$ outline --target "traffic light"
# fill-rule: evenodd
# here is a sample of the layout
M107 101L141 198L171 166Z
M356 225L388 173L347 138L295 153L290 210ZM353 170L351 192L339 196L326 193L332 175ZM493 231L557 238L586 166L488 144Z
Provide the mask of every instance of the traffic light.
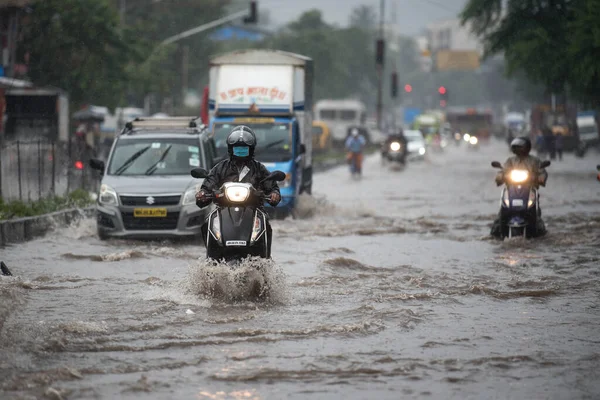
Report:
M398 77L396 72L393 72L391 78L391 97L393 98L397 98L398 96Z
M448 91L444 86L440 86L438 90L438 92L440 95L440 106L443 108L447 106L448 100Z
M257 1L251 1L250 4L250 14L249 16L244 18L243 22L246 24L255 23L257 23L258 19L257 8Z
M406 84L404 87L405 92L410 93L412 92L412 86L410 84Z
M385 43L384 39L377 39L376 46L376 64L383 67L384 61Z

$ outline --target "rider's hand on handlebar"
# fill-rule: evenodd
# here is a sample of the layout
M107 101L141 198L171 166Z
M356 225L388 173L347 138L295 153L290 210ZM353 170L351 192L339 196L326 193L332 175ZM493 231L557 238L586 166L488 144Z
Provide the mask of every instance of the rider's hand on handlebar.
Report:
M277 205L280 202L281 198L280 194L276 192L274 192L270 194L269 199L269 203L273 206Z
M210 198L208 193L203 190L200 190L200 191L196 193L196 201L204 202L208 200Z

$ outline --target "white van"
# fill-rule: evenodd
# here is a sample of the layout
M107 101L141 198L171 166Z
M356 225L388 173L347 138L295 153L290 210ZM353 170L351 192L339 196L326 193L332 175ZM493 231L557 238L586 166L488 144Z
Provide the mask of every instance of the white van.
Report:
M593 116L582 116L577 118L577 123L579 134L580 141L585 144L586 147L592 146L598 144L599 140L598 129L596 122Z
M315 108L315 119L323 121L330 127L333 140L338 143L345 141L349 127L358 127L366 130L366 107L361 101L348 99L346 100L321 100L316 103Z

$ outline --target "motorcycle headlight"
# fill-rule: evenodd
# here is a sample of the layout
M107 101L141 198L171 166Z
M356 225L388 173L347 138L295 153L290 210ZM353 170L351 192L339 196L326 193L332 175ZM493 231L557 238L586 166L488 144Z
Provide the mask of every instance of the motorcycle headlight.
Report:
M528 171L524 170L512 170L510 173L510 180L515 183L520 183L525 182L528 178Z
M195 204L196 202L196 194L199 190L199 187L195 187L188 189L183 196L182 205L188 205Z
M286 173L286 177L283 181L278 184L279 187L282 188L288 187L292 185L292 176L290 173Z
M469 142L470 144L475 145L479 142L478 141L477 137L472 136L471 138L470 136Z
M401 147L400 143L396 142L392 142L390 145L390 149L393 151L399 151Z
M264 230L263 223L262 219L257 216L256 216L254 220L253 230L252 231L251 242L254 242L259 239L259 238L262 234Z
M116 191L109 186L104 184L102 184L100 189L100 193L98 199L100 204L111 205L117 205L118 203Z
M217 241L221 241L221 240L220 219L218 215L217 213L213 219L212 225L210 230L214 237Z
M463 137L464 140L468 142L469 141L471 137L470 134L466 133L465 133Z
M248 188L243 186L231 186L225 189L225 194L227 199L231 202L236 203L240 203L245 201L248 197L250 192Z

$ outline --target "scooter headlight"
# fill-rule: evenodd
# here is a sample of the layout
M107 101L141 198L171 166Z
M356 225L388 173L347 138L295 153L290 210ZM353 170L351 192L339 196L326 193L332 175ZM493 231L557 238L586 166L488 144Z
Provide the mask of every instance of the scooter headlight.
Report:
M528 178L529 176L528 171L524 170L512 170L510 173L510 180L515 183L520 183L524 182L529 179Z
M470 134L466 133L465 133L463 137L464 140L468 142L469 142L470 138L471 138Z
M401 147L400 143L398 142L392 142L390 145L390 150L393 151L399 151Z
M254 242L258 240L262 234L264 230L263 222L261 218L259 216L255 216L254 222L251 239L251 242Z
M472 145L476 145L478 142L478 138L473 136L471 138L470 136L469 143Z
M221 241L221 240L220 219L217 213L215 216L212 221L211 228L210 230L214 237L217 241Z
M532 189L529 194L528 204L528 208L531 208L536 200L536 196L534 191Z
M225 189L225 193L226 197L230 202L235 203L241 203L247 200L250 192L248 187L242 186L230 186Z

